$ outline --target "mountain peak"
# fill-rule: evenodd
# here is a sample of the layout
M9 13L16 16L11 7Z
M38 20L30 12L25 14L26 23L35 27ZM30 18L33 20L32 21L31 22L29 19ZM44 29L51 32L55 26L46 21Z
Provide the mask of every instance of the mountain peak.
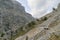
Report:
M25 23L28 23L34 20L34 18L29 14L25 12L25 8L18 2L14 0L0 0L0 33L2 33L4 34L3 38L2 36L3 40L5 39L9 40L10 37L11 39L11 31L13 31L13 34L17 34L14 32L17 32L15 31L22 27L25 27L23 26L27 24ZM1 35L3 34L0 34ZM8 34L9 34L9 35L8 36Z

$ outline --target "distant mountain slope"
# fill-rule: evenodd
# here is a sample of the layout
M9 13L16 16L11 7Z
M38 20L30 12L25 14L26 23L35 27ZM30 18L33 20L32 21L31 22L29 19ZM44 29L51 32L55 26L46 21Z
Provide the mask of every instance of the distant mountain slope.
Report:
M0 0L0 37L3 33L6 37L4 37L4 36L2 37L3 39L2 40L4 40L4 38L8 39L8 36L5 35L10 35L11 34L11 29L13 32L19 28L25 25L26 23L29 23L30 21L33 21L35 19L32 17L33 16L25 12L25 8L21 4L14 0ZM6 34L6 33L8 33ZM4 38L3 38L4 37Z

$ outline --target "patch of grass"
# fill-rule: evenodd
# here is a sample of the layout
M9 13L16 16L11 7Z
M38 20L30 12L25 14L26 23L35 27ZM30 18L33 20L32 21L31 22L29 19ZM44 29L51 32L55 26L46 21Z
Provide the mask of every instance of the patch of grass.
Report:
M16 31L18 31L16 35L11 37L13 38L10 40L15 40L16 38L25 34L30 30L34 28L35 28L36 23L37 22L33 21L29 23L25 26L25 29L28 31L23 30L23 27L21 27L21 28ZM37 21L41 23L45 21L46 19L47 21L47 17L45 17L41 20L36 19L38 20Z
M41 20L37 19L35 20L39 21Z
M23 30L23 27L21 27L21 28L16 31L18 31L16 35L11 37L13 38L9 40L15 40L17 37L22 36L27 33L27 32L35 27L34 25L36 24L34 22L30 22L32 23L27 24L27 28L25 29L28 31Z
M48 19L48 17L44 17L46 16L39 18L41 19L37 19L36 18L37 24L41 24L42 23Z
M46 21L48 18L47 17L43 17L42 20L42 21Z
M34 25L36 25L35 21L33 21L27 24L29 28L30 27Z
M14 40L18 37L23 35L27 32L23 31L18 32L15 36L12 36L12 39L9 40Z
M6 34L3 33L1 33L1 37L2 37Z
M28 31L32 29L32 26L30 29L26 31L22 31L18 32L15 36L12 36L12 39L9 40L15 40L17 37L22 36L28 32Z

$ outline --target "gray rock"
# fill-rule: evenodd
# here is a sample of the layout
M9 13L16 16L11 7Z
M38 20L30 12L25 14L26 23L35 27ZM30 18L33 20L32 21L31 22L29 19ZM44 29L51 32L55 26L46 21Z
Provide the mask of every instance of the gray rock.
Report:
M3 34L9 33L10 35L11 29L14 33L14 31L23 26L27 23L29 23L29 22L34 20L34 18L32 17L33 16L25 12L25 8L18 2L13 0L0 0L0 33L5 33ZM6 36L6 35L5 34L5 36ZM4 36L4 38L5 38L5 37Z

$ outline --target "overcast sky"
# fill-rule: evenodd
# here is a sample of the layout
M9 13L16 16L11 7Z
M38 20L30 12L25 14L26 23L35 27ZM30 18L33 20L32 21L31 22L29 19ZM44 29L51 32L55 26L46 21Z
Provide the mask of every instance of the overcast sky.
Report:
M30 15L31 13L33 17L37 17L38 18L42 16L48 14L46 13L52 11L53 6L54 7L58 7L57 6L60 1L60 0L16 0L19 2L25 7L26 12L30 13Z

